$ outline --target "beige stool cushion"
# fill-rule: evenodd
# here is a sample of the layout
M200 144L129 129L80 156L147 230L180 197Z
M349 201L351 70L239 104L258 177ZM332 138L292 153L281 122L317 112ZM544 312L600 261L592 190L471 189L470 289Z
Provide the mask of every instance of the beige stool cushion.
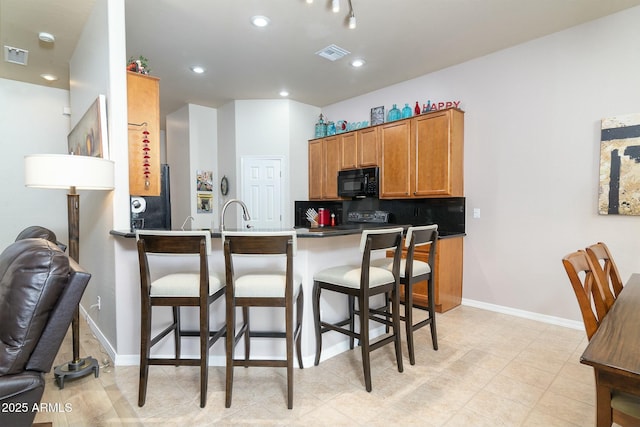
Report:
M265 273L263 274L249 274L238 277L235 281L234 295L237 297L251 297L274 298L285 298L286 278L286 274L271 274ZM301 278L297 276L293 278L294 286L294 299L299 292L300 286L295 285L301 283Z
M150 292L150 296L155 297L199 297L200 277L198 273L176 273L164 276L152 282ZM209 294L210 296L224 286L224 280L219 276L214 274L209 276Z
M314 275L314 281L319 281L352 288L360 288L361 268L356 266L344 265L329 268L318 272ZM371 266L369 270L369 287L371 288L389 283L395 280L392 272L384 268L376 267Z
M413 277L423 275L431 272L431 269L428 263L414 259L413 264ZM382 258L382 259L371 260L371 265L374 266L387 269L387 270L391 271L393 267L393 258ZM406 263L406 259L401 259L400 268L400 277L403 278L405 277Z

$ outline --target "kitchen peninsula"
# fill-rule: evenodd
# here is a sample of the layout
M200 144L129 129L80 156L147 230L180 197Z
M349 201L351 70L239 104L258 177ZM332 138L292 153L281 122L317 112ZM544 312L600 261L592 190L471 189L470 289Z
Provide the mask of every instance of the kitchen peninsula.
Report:
M315 338L311 300L314 272L329 266L350 263L359 264L362 258L359 247L362 230L373 227L380 228L379 224L345 224L338 226L313 229L301 227L296 229L298 240L294 266L296 275L302 279L304 295L304 306L302 338L302 351L303 361L306 367L312 367L315 353ZM117 309L127 311L131 329L139 330L140 309L139 280L135 239L135 232L114 230L110 233L117 237L118 243L126 254L126 261L129 265L129 276L127 280L132 284L126 304L121 304ZM322 316L330 321L345 317L347 310L347 300L329 292L323 299L323 311ZM219 230L212 230L212 253L209 260L210 271L224 276L224 258L222 248L221 234ZM328 334L324 339L322 356L323 360L345 351L349 348L348 338L340 334ZM252 353L266 357L283 354L285 344L272 340L253 340L252 345ZM267 309L255 309L252 313L254 325L269 325L272 321L272 312ZM216 303L212 306L210 318L213 326L224 324L224 302ZM210 351L211 363L220 366L224 365L224 345L214 345ZM154 330L158 330L170 320L170 310L154 313ZM182 267L181 261L174 258L167 258L162 267L166 272L177 271ZM183 314L185 327L197 325L197 312ZM185 355L197 353L197 341L186 341L183 345ZM171 354L172 348L170 340L165 340L156 351L165 354ZM463 233L443 237L440 242L462 240ZM253 260L250 268L258 269L265 268L264 264L257 265ZM130 343L129 348L136 348L140 343ZM137 338L139 334L133 334L132 339ZM384 258L384 252L377 255ZM238 268L247 266L238 264ZM258 232L262 230L249 229Z

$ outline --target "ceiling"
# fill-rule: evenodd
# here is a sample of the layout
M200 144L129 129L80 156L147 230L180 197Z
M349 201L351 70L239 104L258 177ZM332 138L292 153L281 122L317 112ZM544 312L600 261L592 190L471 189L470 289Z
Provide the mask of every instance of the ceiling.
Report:
M160 78L161 117L188 103L216 108L234 99L275 99L283 88L290 92L289 99L321 107L457 64L592 20L640 4L637 0L352 0L357 23L357 29L347 29L348 0L340 0L341 12L335 15L329 8L329 0L315 0L311 5L302 0L125 0L127 57L148 57L151 74ZM27 67L0 61L0 77L59 88L69 88L68 63L95 0L0 0L0 39L3 45L29 50ZM352 53L333 62L314 54L332 43ZM250 17L264 14L272 21L266 29L251 26ZM54 44L40 42L37 35L42 30L56 36ZM59 80L47 83L39 76L44 72L58 74ZM365 58L366 64L360 68L350 67L350 60L356 57ZM192 74L190 67L197 64L207 69L202 75Z

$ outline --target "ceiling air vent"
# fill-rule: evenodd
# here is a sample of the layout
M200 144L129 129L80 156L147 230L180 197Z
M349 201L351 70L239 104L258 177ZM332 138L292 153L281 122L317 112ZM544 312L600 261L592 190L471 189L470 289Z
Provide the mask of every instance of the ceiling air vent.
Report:
M4 45L4 58L6 62L8 62L26 66L28 58L28 51L23 49L8 46Z
M333 44L322 49L315 53L318 55L331 61L334 61L343 57L349 54L350 52Z

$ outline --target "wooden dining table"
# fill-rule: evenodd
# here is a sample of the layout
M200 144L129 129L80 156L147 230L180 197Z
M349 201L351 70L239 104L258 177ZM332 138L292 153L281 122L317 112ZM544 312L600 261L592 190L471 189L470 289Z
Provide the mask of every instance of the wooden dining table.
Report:
M612 423L611 395L614 390L640 396L640 274L636 273L632 275L619 295L588 344L581 358L581 363L594 367L596 386L596 426L601 427L610 427Z

